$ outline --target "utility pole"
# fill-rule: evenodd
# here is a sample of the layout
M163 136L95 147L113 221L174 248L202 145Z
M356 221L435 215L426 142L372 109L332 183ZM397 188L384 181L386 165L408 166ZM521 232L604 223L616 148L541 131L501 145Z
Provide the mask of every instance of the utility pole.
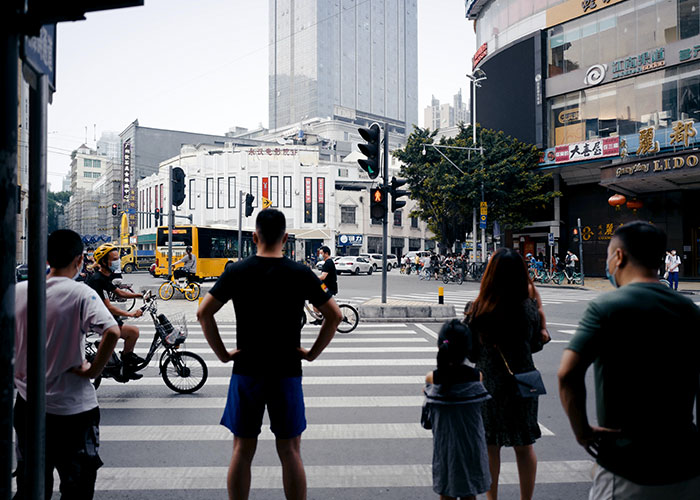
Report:
M168 223L168 277L172 276L172 238L174 227L174 206L172 202L173 200L173 184L172 165L170 165L169 168L168 184L169 188L168 202L169 206Z
M388 203L385 203L385 208L382 227L382 240L382 296L381 300L383 304L387 302L387 256L388 234ZM383 155L384 159L383 174L383 189L385 196L389 189L389 125L386 121L384 124L384 148Z
M481 230L481 261L482 263L486 262L486 229L482 225ZM481 200L483 204L484 200L484 185L482 181L481 186Z

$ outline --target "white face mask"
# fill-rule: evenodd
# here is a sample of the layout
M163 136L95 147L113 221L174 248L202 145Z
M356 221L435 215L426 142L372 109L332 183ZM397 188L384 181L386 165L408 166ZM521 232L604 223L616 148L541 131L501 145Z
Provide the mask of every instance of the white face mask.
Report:
M71 278L74 280L76 280L80 275L81 270L81 266L77 266L75 275Z

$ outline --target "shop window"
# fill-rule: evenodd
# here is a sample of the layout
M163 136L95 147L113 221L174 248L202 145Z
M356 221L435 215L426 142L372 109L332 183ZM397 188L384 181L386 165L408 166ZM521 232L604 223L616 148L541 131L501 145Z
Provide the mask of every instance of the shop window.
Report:
M206 209L214 209L214 179L209 176L206 180Z
M661 0L657 2L657 23L656 28L658 39L657 45L669 44L678 40L677 15L677 0Z
M195 206L196 201L195 198L196 194L195 187L195 179L190 179L189 182L189 194L188 192L189 208L190 210L194 210L196 205Z
M418 222L418 218L416 217L411 217L411 228L413 228L415 229L419 227Z
M409 238L409 251L420 251L421 249L421 239L417 238Z
M680 39L686 39L698 35L700 32L700 0L678 0L678 8L679 30Z
M700 76L692 76L678 81L678 100L679 118L683 120L692 119L696 121L700 121Z
M222 177L218 177L217 180L217 208L224 208L224 178Z
M356 225L356 206L341 206L341 224L351 224Z

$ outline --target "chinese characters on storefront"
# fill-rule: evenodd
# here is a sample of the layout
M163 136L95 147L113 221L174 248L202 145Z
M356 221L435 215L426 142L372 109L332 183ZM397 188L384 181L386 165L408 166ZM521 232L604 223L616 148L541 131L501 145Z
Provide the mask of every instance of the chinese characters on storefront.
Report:
M674 122L671 134L670 135L670 145L678 144L682 144L687 148L689 144L689 138L694 137L698 134L694 126L694 122L691 120Z
M555 147L555 163L561 163L575 161L589 160L619 155L619 137L608 137L599 139L559 146Z
M633 175L639 173L659 172L682 169L683 168L693 168L697 166L699 161L698 155L692 154L682 156L678 156L663 158L645 162L640 162L630 165L623 166L615 168L615 177L619 178L625 175Z
M312 177L305 177L304 180L305 189L304 210L304 223L312 223Z
M610 0L582 0L581 5L584 13L586 13L597 8L598 8L598 4L606 5L610 3Z
M616 79L653 70L665 66L665 48L657 48L652 50L646 51L638 55L628 57L616 60L612 64L612 78Z
M124 212L128 213L128 225L133 228L136 224L136 189L133 183L133 175L131 157L131 144L128 139L123 146L123 169L122 186L123 208Z
M256 156L261 156L265 155L270 156L281 156L279 155L288 156L293 156L297 154L297 150L288 148L249 148L247 152L249 155Z
M640 156L647 154L651 154L656 153L660 150L659 142L655 140L655 129L653 126L639 130L639 146L637 151L637 155Z

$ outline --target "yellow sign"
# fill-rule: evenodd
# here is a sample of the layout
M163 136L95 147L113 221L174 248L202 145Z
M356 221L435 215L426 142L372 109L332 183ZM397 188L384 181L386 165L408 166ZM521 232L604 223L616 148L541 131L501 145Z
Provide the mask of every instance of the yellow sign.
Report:
M655 130L653 126L645 128L639 130L639 147L637 151L637 155L639 156L647 154L656 153L660 150L659 142L655 140Z
M695 137L697 133L692 120L688 120L684 121L678 121L673 123L673 130L670 136L670 145L679 144L684 144L685 148L689 146L689 137Z
M487 202L481 202L480 205L480 211L481 215L487 215L488 211L487 206Z
M128 216L124 211L121 218L121 224L120 245L129 245L129 220Z
M262 197L262 208L265 209L269 208L271 205L271 200L265 197Z

